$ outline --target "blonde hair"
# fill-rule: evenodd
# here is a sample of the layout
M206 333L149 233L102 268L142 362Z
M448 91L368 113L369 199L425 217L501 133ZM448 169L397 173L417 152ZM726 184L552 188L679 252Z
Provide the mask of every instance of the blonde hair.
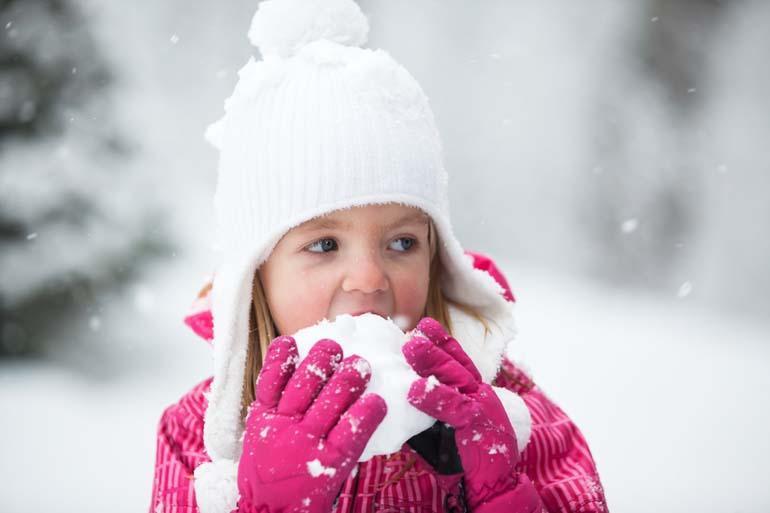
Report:
M254 274L252 289L252 306L250 310L250 318L249 339L244 377L242 403L242 418L245 417L248 407L255 400L255 383L262 366L263 357L266 353L269 343L279 334L272 317L258 271ZM489 331L489 324L476 308L459 302L446 297L441 289L441 278L444 272L441 260L437 254L439 241L432 221L430 221L428 235L431 258L428 291L425 310L422 316L429 316L440 322L451 335L452 325L449 310L450 305L479 320L485 328L485 333Z

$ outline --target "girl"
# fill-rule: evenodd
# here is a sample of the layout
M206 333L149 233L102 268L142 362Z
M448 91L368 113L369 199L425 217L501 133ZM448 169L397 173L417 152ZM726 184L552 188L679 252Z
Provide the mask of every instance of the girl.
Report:
M589 449L577 428L503 353L515 334L511 288L489 258L463 251L451 229L441 146L427 98L412 76L383 51L363 49L369 26L353 0L267 0L260 4L248 34L264 58L247 62L221 119L206 132L220 152L215 207L222 258L212 284L204 289L198 303L211 303L185 320L214 346L214 374L165 411L160 421L151 511L158 513L351 512L603 512L608 509ZM437 420L429 429L409 439L398 452L357 463L368 440L388 408L380 396L362 393L370 377L366 361L355 355L344 355L335 340L319 340L299 365L292 332L342 313L357 315L367 312L391 318L412 335L403 348L404 357L420 377L409 388L408 402Z

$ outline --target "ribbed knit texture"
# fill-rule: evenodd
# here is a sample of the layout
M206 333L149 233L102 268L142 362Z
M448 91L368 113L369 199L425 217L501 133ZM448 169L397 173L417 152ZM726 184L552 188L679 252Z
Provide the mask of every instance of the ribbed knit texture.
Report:
M447 179L442 160L440 142L427 99L411 76L384 52L342 46L326 41L318 41L303 48L295 58L274 60L265 70L260 67L265 63L249 62L241 73L241 80L256 90L236 90L222 123L221 151L215 205L218 218L219 242L226 254L249 254L261 260L269 254L277 236L314 215L351 205L395 201L418 206L429 206L442 215L448 216ZM383 84L369 76L370 68L392 82Z

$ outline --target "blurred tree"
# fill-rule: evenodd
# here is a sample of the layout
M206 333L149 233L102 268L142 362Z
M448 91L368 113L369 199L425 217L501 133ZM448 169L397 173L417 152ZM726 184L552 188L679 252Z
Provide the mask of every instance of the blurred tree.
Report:
M114 286L129 275L139 259L158 251L162 247L156 210L140 179L125 171L134 151L111 116L109 94L110 74L89 31L86 18L70 0L0 0L0 356L44 354L52 343L65 344L53 335L66 321L90 319L90 327L98 329L98 292Z
M770 198L770 154L767 150L767 142L770 138L770 99L767 94L770 84L770 32L767 27L770 16L770 3L763 0L731 2L729 16L725 21L719 46L712 57L717 64L710 67L710 101L701 116L698 147L704 158L703 174L706 181L706 192L700 200L700 234L698 243L692 250L699 294L720 308L727 306L742 313L753 313L770 322Z
M596 91L600 94L597 133L594 141L596 160L592 165L593 178L590 182L590 201L586 202L589 224L602 256L594 258L596 272L616 282L674 291L686 278L680 271L686 249L698 233L699 200L703 195L702 155L692 151L692 141L699 128L698 115L708 95L707 81L713 47L718 41L716 28L727 10L719 0L646 0L631 11L626 41L620 41L613 59L608 60Z

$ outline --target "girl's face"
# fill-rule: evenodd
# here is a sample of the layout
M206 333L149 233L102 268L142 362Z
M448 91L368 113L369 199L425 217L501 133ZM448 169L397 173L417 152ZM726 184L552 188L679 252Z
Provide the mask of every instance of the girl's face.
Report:
M394 319L403 331L412 330L423 314L427 300L431 254L428 241L429 217L420 209L397 204L369 205L336 211L293 228L281 239L259 271L270 311L279 333L290 335L325 318L332 320L342 312L354 315L370 312Z

